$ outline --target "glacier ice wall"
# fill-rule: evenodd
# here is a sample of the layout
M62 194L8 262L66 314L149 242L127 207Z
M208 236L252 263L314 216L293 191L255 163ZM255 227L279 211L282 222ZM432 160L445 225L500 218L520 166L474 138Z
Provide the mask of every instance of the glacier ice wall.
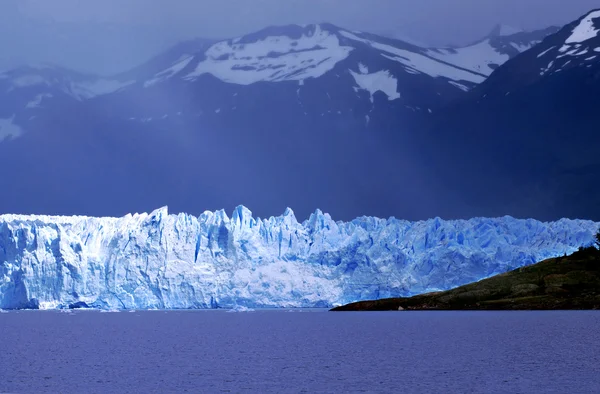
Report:
M79 301L98 308L202 308L244 306L249 307L322 307L364 299L409 295L426 291L447 289L551 257L573 252L580 246L590 244L600 224L589 221L565 219L549 223L505 217L493 219L479 218L468 220L445 221L438 218L420 222L362 217L349 222L337 222L318 210L305 222L299 224L290 208L282 216L256 220L247 208L240 206L235 209L230 219L224 211L206 212L197 217L184 214L169 215L166 206L149 214L128 215L120 218L63 217L10 215L0 215L0 309L35 307L56 309Z

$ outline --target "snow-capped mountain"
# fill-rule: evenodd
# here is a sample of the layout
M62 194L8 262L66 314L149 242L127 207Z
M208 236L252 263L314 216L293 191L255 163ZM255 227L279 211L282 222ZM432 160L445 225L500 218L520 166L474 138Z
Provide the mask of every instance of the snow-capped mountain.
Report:
M112 76L111 79L123 82L134 81L146 81L153 78L154 75L168 68L182 60L197 53L203 53L218 40L199 38L181 42L164 52L159 54L146 62L134 68L122 73Z
M482 78L476 73L462 70L458 67L442 63L423 54L423 49L404 42L364 33L348 31L329 24L301 26L294 25L268 28L253 34L231 40L216 43L203 52L181 59L170 67L157 73L156 80L144 81L146 86L172 78L179 78L185 80L197 80L201 75L210 74L224 82L241 85L247 85L260 82L297 82L309 79L316 79L328 73L344 73L353 72L368 75L372 75L386 68L390 81L382 85L391 84L391 93L382 92L391 99L399 98L397 80L403 73L424 75L458 83L463 82L471 84L481 82ZM378 86L367 85L361 80L355 78L356 87L373 93ZM362 73L359 67L360 63L364 65ZM369 73L368 68L374 69Z
M512 82L526 86L523 77L541 78L540 67L549 65L540 49L565 43L575 26L566 27L523 53L517 53L547 33L516 33L503 28L478 43L461 49L443 50L426 49L397 40L323 24L319 25L271 27L235 40L186 42L133 71L108 79L115 84L90 98L74 93L70 84L41 84L20 88L21 99L1 98L7 104L0 114L4 142L0 143L0 168L12 169L3 174L3 187L14 192L0 194L0 204L7 212L112 215L169 204L175 212L249 204L265 217L276 207L295 205L302 216L318 205L344 219L361 214L380 216L392 214L403 218L493 216L533 216L548 220L560 217L600 217L600 212L590 206L592 192L587 202L557 195L555 172L595 164L592 153L576 154L577 149L591 150L582 137L559 144L568 122L579 130L589 127L596 102L593 67L573 68L582 72L571 85L560 79L573 71L546 74L542 84L520 97ZM5 77L0 97L16 93ZM577 185L580 175L572 175L564 185ZM535 143L541 139L553 142L541 150ZM490 75L491 66L512 57ZM274 190L267 199L257 190ZM21 166L22 157L37 158ZM41 105L30 109L40 94ZM455 60L476 59L472 63ZM594 142L594 135L584 137Z
M38 67L25 66L0 73L0 82L2 85L2 90L6 93L14 92L19 93L25 90L44 92L43 90L59 92L80 101L92 98L96 96L115 92L135 82L134 80L124 82L111 78L102 78L79 73L56 66L48 65L36 66ZM31 103L30 106L36 106L37 104Z
M130 71L108 78L84 75L55 66L23 67L0 74L0 89L4 88L0 100L11 104L4 106L3 113L4 135L21 135L35 108L51 105L49 101L63 101L71 98L80 101L107 95L103 103L119 103L113 108L102 107L114 117L145 122L184 115L223 117L240 114L257 104L257 96L264 107L285 107L286 116L322 116L335 123L348 116L359 120L353 127L381 126L376 120L392 113L408 114L416 112L430 113L452 101L484 80L495 67L534 44L552 29L535 32L516 32L499 27L483 40L463 48L426 49L407 42L366 33L353 32L328 24L272 27L243 37L219 42L201 39L184 42ZM164 97L175 92L187 92L184 104L176 100L166 105ZM278 92L266 96L262 94L265 82ZM383 98L376 105L374 97L379 95ZM211 92L205 95L195 93L202 91Z
M328 24L271 27L246 36L214 43L201 51L173 56L170 63L155 71L151 77L137 77L136 83L110 97L110 101L119 103L115 109L110 111L114 116L145 122L184 116L211 118L210 123L230 122L231 118L243 119L243 124L254 126L249 116L256 120L256 107L270 108L272 113L282 114L298 123L305 123L307 118L322 117L324 128L331 129L340 123L362 129L376 125L391 113L396 113L401 117L412 116L414 112L428 113L461 96L468 90L485 79L484 75L440 61L428 55L427 50L404 42L365 33L353 32ZM185 100L164 102L166 95L172 96L176 93ZM136 102L135 108L122 104L126 102Z
M26 66L0 73L0 141L7 138L15 138L32 127L31 123L38 116L44 113L65 114L70 114L80 106L80 102L97 96L114 92L133 82L124 82L113 79L101 78L82 74L56 66L43 65L35 67Z
M545 38L541 43L508 61L491 74L489 78L470 92L466 99L451 105L437 113L430 130L426 132L439 143L440 148L430 154L439 164L441 176L453 177L453 185L458 190L470 190L464 196L472 199L472 204L501 206L517 215L528 212L542 218L548 212L561 212L561 216L574 217L600 217L597 201L600 199L600 161L597 149L600 144L600 135L597 131L597 111L600 99L600 12L596 9ZM452 176L460 168L461 177ZM446 165L452 161L456 167Z
M390 39L324 25L272 27L238 39L208 43L209 47L182 46L140 68L143 72L117 76L119 90L67 105L61 110L38 108L33 122L25 123L11 112L3 118L19 127L20 137L0 143L0 164L12 168L24 155L37 159L3 175L4 186L15 192L0 195L0 204L6 212L45 212L113 215L167 204L177 212L223 206L232 207L242 202L253 206L262 216L281 204L298 206L301 215L318 206L346 219L351 216L344 213L378 197L381 202L362 213L384 216L392 213L415 219L420 211L408 200L425 191L420 186L423 173L413 179L413 168L426 159L414 142L418 135L408 132L418 119L465 95L464 88L473 86L485 77L427 57L424 49ZM332 188L337 192L324 194L300 193L296 190L328 190ZM270 202L255 190L277 190ZM18 104L23 108L41 92L35 91ZM398 205L405 207L407 212L385 211ZM387 179L378 182L373 173Z
M194 40L180 44L133 70L108 78L88 76L56 67L20 68L0 75L5 97L0 92L0 100L12 103L2 119L25 131L32 109L60 99L90 100L103 96L88 107L100 108L112 117L142 122L154 122L168 118L195 117L212 117L212 126L233 115L248 126L248 112L256 119L256 105L272 109L302 123L309 117L324 117L324 129L336 128L332 124L344 124L353 128L375 127L392 113L409 116L416 112L429 113L460 96L484 79L485 75L440 61L428 55L427 50L405 42L365 33L353 32L328 24L301 26L293 25L268 28L246 36L224 41ZM272 92L265 96L265 83ZM24 108L29 109L26 115L19 115ZM175 92L179 97L171 100Z
M201 41L202 50L196 52L175 50L160 57L163 67L156 67L156 62L143 67L146 71L155 70L151 76L138 77L135 83L113 95L99 99L113 117L165 127L175 118L179 122L198 122L201 128L262 130L277 123L284 129L291 123L297 128L357 130L408 127L418 117L426 116L456 100L485 80L493 68L535 43L551 30L500 35L501 31L472 46L455 49L427 49L405 42L367 33L351 31L328 24L271 27L246 36L214 43ZM260 108L268 108L268 120L260 119Z
M600 36L598 32L600 28L600 11L593 11L578 20L564 27L531 50L525 53L514 61L509 63L490 78L485 87L480 90L480 95L504 95L524 86L529 86L542 81L551 81L547 78L561 73L567 74L583 72L593 75L600 61ZM588 69L575 71L580 68Z
M589 221L565 220L549 223L505 217L496 219L473 219L466 221L445 221L438 219L418 222L364 217L348 222L334 221L329 215L317 210L304 223L299 223L291 209L287 208L282 216L265 219L255 218L247 208L238 206L230 219L224 211L205 212L198 217L182 214L169 216L166 207L150 213L119 218L65 217L0 215L0 308L63 308L75 303L108 309L251 307L326 307L368 298L402 296L433 290L447 289L545 259L573 252L580 246L591 244L600 224Z
M496 69L510 59L540 43L545 37L558 31L559 27L551 27L544 29L533 31L523 31L509 26L499 25L494 28L490 34L481 40L466 46L460 47L438 48L431 49L426 53L430 56L440 60L471 71L488 76Z

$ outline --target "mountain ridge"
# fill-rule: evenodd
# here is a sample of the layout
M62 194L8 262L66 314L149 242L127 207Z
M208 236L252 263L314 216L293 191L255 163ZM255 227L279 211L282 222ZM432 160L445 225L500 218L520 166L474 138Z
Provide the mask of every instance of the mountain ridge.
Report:
M596 35L581 43L572 44L575 48L560 50L573 32L592 11L565 26L536 46L508 61L492 73L490 77L460 99L439 111L432 123L424 127L427 139L435 137L443 149L432 148L430 155L441 163L452 161L466 176L461 179L453 176L440 164L441 178L452 177L456 189L471 190L463 195L467 199L472 197L471 204L501 206L519 216L525 211L542 218L545 212L561 212L558 216L579 217L596 217L600 215L593 202L599 195L597 166L598 162L594 147L599 138L593 129L596 106L600 99L600 86L598 82L599 58L580 54L584 48L600 47L600 38ZM558 68L551 73L544 72L549 64L556 64ZM467 179L479 185L477 189L462 182Z
M521 96L509 91L492 100L489 81L498 80L503 87L503 70L521 64L511 75L531 67L527 60L540 44L493 69L490 62L469 63L467 68L450 65L452 55L464 60L464 53L439 52L435 60L428 49L367 33L353 32L330 25L296 27L287 35L286 27L272 28L241 40L197 41L186 44L149 63L138 79L121 78L112 92L80 101L68 95L61 86L49 88L44 78L40 84L0 94L3 105L0 115L0 167L13 169L4 175L5 187L13 192L0 195L0 204L8 211L31 213L84 213L98 216L122 214L168 204L177 213L222 206L232 208L243 200L264 217L291 205L306 217L314 206L320 206L337 217L348 219L362 215L416 219L435 216L454 218L513 215L551 220L561 217L595 217L597 211L590 206L594 193L571 194L582 188L580 180L593 178L594 159L589 144L581 144L582 136L560 145L554 144L565 131L556 128L571 118L583 129L593 97L577 106L564 106L554 92L564 88L565 95L594 90L580 80L593 77L593 68L588 76L572 76L576 83L548 83L547 88ZM561 187L554 173L574 169ZM548 129L548 148L536 147L544 129ZM27 107L40 96L40 106ZM22 157L36 157L22 166ZM487 40L485 50L496 51ZM575 155L576 148L590 152ZM557 110L546 115L548 105ZM60 95L61 100L42 95ZM332 49L333 59L324 48Z

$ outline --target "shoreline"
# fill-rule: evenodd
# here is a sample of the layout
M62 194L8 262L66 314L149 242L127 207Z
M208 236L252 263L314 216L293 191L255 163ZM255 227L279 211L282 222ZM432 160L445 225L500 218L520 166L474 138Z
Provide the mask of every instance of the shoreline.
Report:
M600 250L589 246L569 256L550 259L446 291L427 293L410 297L393 298L359 301L333 308L330 311L417 311L434 310L438 311L493 310L497 311L510 310L600 310Z

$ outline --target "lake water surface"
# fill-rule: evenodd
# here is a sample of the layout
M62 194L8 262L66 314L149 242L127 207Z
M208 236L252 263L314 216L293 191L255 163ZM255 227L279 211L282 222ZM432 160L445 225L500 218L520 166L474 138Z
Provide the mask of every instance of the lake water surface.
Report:
M158 311L103 313L91 311L68 313L45 311L19 311L0 314L0 392L20 393L181 392L207 393L224 392L293 393L297 392L472 393L600 393L600 311L506 312L404 312L330 313L323 311L266 311L230 313L222 311Z

